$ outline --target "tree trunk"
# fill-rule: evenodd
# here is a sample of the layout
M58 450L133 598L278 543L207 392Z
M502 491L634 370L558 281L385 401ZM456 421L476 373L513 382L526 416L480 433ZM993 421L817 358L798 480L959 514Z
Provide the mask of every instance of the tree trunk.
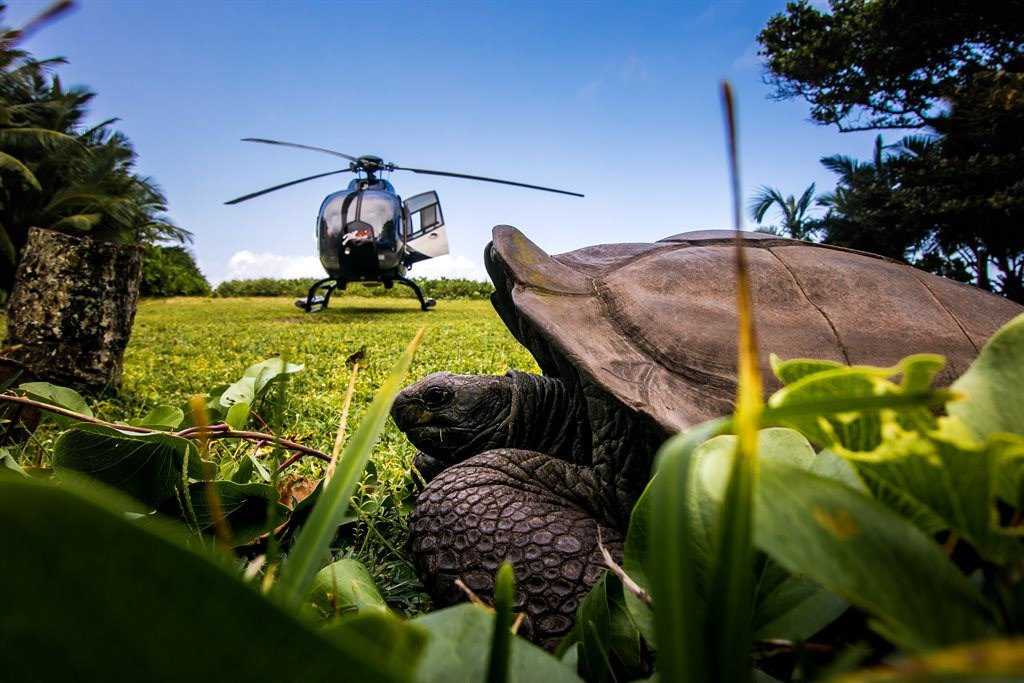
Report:
M81 391L96 392L120 385L124 350L129 340L137 305L143 250L138 246L113 244L75 237L52 231L31 228L22 254L8 308L7 347L18 346L8 355L23 363L41 379Z

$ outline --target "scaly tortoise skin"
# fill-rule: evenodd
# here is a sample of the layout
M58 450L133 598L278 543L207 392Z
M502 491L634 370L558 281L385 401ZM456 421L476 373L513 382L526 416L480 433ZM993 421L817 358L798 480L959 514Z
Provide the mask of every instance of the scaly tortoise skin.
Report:
M465 600L456 578L485 600L491 598L495 572L504 560L515 565L518 609L526 613L520 633L550 648L570 630L578 603L605 569L597 539L619 558L632 506L648 481L654 453L667 435L732 411L736 377L734 233L727 231L684 233L653 243L599 245L551 257L511 226L497 226L485 253L486 266L496 289L491 301L509 330L534 356L544 376L511 371L505 376L432 375L402 390L391 414L420 452L413 463L429 482L410 516L410 545L421 579L439 606ZM994 331L1024 308L994 295L870 254L756 233L745 235L766 394L780 387L770 370L768 354L887 366L912 353L941 353L948 361L937 382L946 384L962 373Z

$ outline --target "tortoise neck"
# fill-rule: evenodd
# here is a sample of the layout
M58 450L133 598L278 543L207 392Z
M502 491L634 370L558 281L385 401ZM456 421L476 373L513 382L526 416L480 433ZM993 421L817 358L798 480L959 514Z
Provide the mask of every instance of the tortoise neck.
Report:
M537 451L569 461L578 461L580 454L576 452L586 441L579 438L580 420L578 416L578 406L573 393L557 378L513 371L509 371L508 376L511 381L511 396L507 443L508 447Z

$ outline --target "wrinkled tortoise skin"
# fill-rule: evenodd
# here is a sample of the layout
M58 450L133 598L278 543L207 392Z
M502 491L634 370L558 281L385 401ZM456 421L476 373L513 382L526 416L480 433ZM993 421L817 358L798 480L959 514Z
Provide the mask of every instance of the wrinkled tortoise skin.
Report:
M496 290L491 300L508 329L533 354L545 376L511 372L503 378L434 374L402 390L391 415L420 452L413 463L428 481L410 518L410 546L421 579L439 607L467 599L458 582L486 601L493 595L494 575L502 561L514 564L517 586L516 607L525 615L521 633L550 649L570 630L577 606L605 569L598 547L598 538L619 562L630 511L648 481L655 450L668 435L731 411L736 383L736 329L733 233L722 231L680 234L655 243L601 245L551 257L510 226L497 226L484 258ZM766 393L779 388L771 372L769 353L886 366L911 353L940 353L948 359L941 384L963 373L987 338L1024 308L988 293L874 255L753 233L746 238Z

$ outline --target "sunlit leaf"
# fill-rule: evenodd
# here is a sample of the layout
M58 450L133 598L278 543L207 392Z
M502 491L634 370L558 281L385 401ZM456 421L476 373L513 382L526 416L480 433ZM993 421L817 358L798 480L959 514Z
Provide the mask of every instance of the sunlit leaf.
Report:
M952 388L965 394L964 400L952 402L948 407L949 414L960 418L972 431L979 440L1000 432L1024 434L1024 314L1021 314L1002 327L984 346L978 356L965 373L953 383Z

